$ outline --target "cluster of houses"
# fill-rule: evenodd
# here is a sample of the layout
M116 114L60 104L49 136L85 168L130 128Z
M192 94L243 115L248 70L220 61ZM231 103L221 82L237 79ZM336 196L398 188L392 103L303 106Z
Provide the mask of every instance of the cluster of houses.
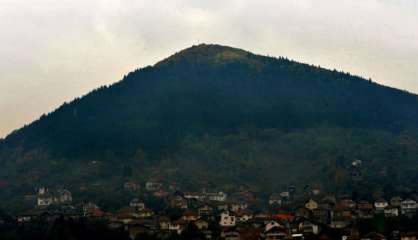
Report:
M388 239L413 240L418 237L418 232L401 230L393 232L388 236L375 232L361 233L358 227L358 222L379 217L388 219L405 217L414 218L418 208L416 195L403 199L399 196L395 196L388 199L379 198L373 201L360 200L355 201L346 196L326 196L318 189L312 189L308 197L294 197L294 188L290 187L287 191L271 194L270 198L263 201L258 199L255 193L248 190L239 191L228 194L222 191L212 191L205 189L198 192L184 192L170 188L165 189L163 183L150 181L145 184L142 194L156 198L165 203L163 210L157 210L151 206L146 206L141 194L132 199L125 207L113 212L106 212L94 203L87 203L73 204L71 194L68 190L50 191L44 188L39 189L37 196L37 207L30 211L17 215L18 224L24 224L42 219L52 220L57 217L76 218L86 218L91 220L104 222L112 229L123 229L128 232L132 239L139 235L153 236L158 239L163 239L173 235L180 235L192 229L198 232L207 239L224 239L228 240L249 239L335 239L335 234L342 239ZM126 182L124 188L131 191L138 191L140 187L132 182ZM51 206L58 206L52 210Z
M43 207L55 204L68 204L72 202L72 195L70 191L66 189L60 189L52 191L44 187L40 187L38 191L37 196L37 206L39 207Z

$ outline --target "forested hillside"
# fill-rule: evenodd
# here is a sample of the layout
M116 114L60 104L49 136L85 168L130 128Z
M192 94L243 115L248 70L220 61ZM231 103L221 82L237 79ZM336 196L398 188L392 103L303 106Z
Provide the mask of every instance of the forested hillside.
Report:
M29 125L12 133L0 143L0 180L6 181L10 189L23 191L33 186L42 184L76 186L100 182L113 183L131 178L143 181L151 176L191 185L200 182L221 183L225 185L247 183L257 189L275 189L287 184L303 184L307 182L331 186L350 185L347 168L354 159L361 159L365 164L365 181L372 187L394 189L401 179L405 185L412 186L417 183L418 139L418 96L375 83L347 73L332 71L282 58L274 58L256 55L242 50L223 46L202 44L182 51L154 65L131 72L119 82L111 86L99 88L86 95L62 106ZM101 166L91 165L91 161L99 161Z

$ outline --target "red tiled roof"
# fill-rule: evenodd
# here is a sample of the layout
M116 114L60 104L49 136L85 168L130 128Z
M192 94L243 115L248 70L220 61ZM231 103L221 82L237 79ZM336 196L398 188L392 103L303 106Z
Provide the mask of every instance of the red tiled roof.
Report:
M184 212L183 216L189 217L190 216L196 216L198 215L194 212L190 211L185 211L187 212Z
M287 214L283 213L281 214L275 214L270 217L273 219L279 219L292 221L295 217L293 214Z
M99 209L94 209L90 211L89 210L89 215L96 217L102 217L106 214L104 212Z

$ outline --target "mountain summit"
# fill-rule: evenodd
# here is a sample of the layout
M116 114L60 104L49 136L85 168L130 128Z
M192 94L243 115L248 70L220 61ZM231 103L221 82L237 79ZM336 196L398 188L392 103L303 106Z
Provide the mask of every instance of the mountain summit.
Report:
M156 64L155 67L167 65L177 64L181 62L186 62L190 64L213 64L217 65L232 62L238 62L257 65L262 63L257 59L256 55L241 49L218 45L208 44L200 44L183 50Z
M76 187L87 184L106 184L110 189L117 189L121 181L128 179L143 181L151 177L158 178L190 186L209 182L227 186L248 184L257 189L277 189L287 184L303 185L308 182L320 185L337 186L350 185L350 164L353 159L361 159L364 163L364 187L377 186L392 190L398 181L414 185L418 176L415 166L418 147L416 130L418 126L418 99L416 95L380 85L350 74L328 70L280 58L264 57L239 49L217 45L202 44L184 50L154 65L131 72L123 80L108 87L101 87L84 96L62 106L29 125L14 132L0 143L0 179L13 180L16 189L23 189L37 185L68 185Z

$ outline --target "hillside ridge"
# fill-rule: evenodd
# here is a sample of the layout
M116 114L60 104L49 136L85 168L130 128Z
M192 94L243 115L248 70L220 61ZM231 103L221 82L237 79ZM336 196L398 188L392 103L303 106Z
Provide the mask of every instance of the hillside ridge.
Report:
M272 189L280 187L275 183L285 180L288 184L300 184L310 181L320 184L335 186L350 184L349 165L352 159L362 159L366 167L363 184L385 184L386 189L393 189L393 185L401 181L413 187L418 178L416 164L418 153L418 96L394 88L386 87L353 75L299 63L281 57L277 58L261 56L239 49L216 45L204 44L185 49L151 66L133 71L122 80L110 86L97 89L84 96L62 106L19 130L15 131L0 143L0 180L13 180L16 188L21 190L34 184L79 186L100 183L115 187L127 178L143 181L152 176L189 185L211 181L222 185L244 183L259 189ZM386 181L391 175L382 176L381 172L397 174L398 180ZM92 166L91 162L101 162Z

